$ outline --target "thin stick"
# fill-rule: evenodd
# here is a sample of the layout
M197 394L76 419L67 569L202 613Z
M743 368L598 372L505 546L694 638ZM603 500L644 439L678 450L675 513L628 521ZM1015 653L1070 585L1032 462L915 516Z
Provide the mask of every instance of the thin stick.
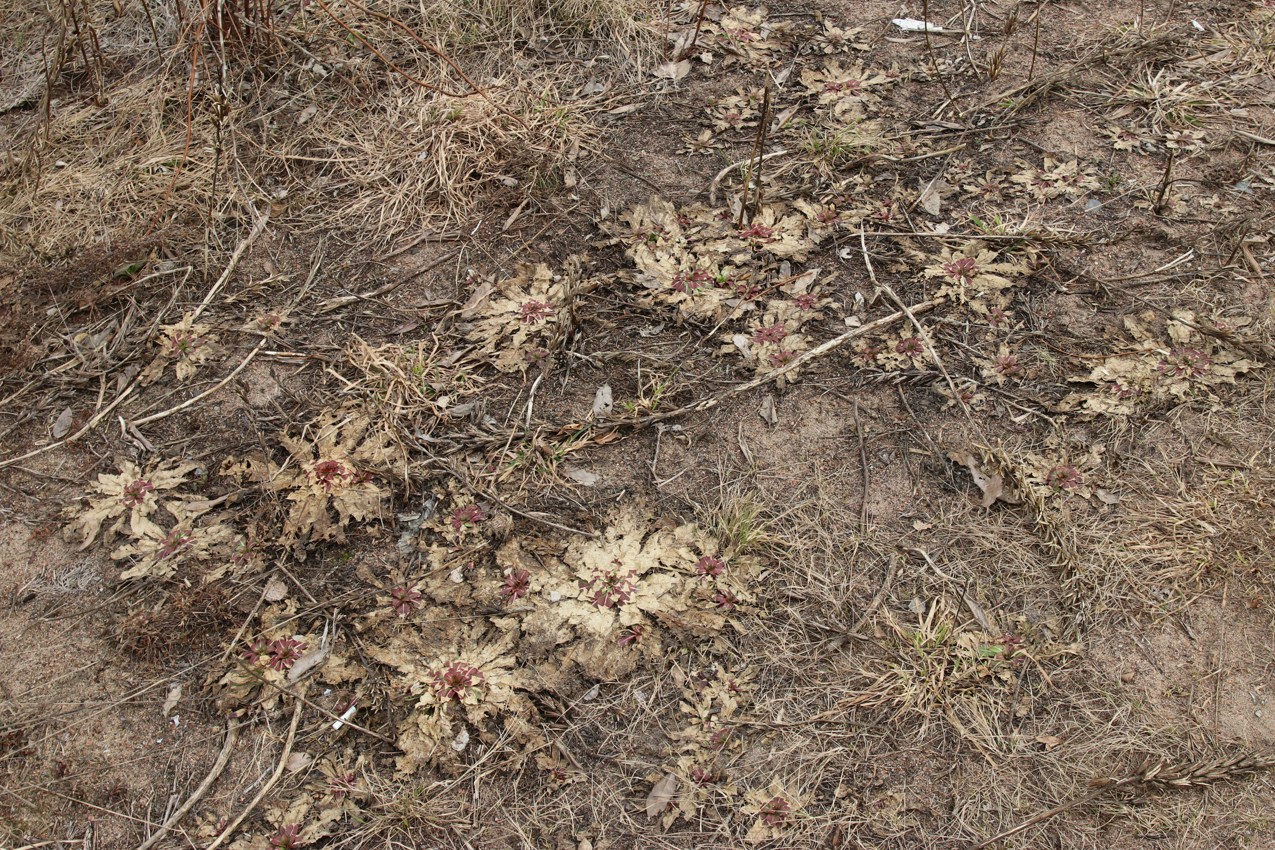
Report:
M716 197L720 181L731 171L745 165L751 165L754 158L751 154L748 159L740 160L730 164L721 169L714 177L710 183L709 192L709 196L710 204L716 205L717 201ZM788 154L788 150L778 150L764 155L761 160L763 162L772 158Z
M269 220L271 214L267 206L258 218L252 230L245 239L240 242L233 254L226 268L200 304L192 314L192 320L197 320L207 308L217 294L229 279L243 255L261 234Z
M282 775L291 752L304 703L298 699L295 705L287 737L277 766L273 775L261 788L258 793L243 811L218 836L205 850L214 850L226 841L262 800L278 781Z
M685 50L677 57L679 61L688 57L695 49L705 16L708 0L702 0L696 18L696 26L691 40Z
M1017 834L1033 826L1092 800L1102 795L1112 788L1117 787L1118 783L1112 783L1111 785L1100 787L1083 796L1040 813L1014 827L976 844L968 846L967 850L980 850L1000 840Z
M441 457L433 456L429 461L438 465L451 475L467 490L479 498L489 500L518 516L556 529L574 534L591 538L597 538L598 534L558 523L539 514L523 511L507 503L497 496L474 485L464 473L452 466ZM427 448L416 443L418 448L429 453Z
M1154 205L1154 209L1157 214L1162 214L1164 210L1164 200L1167 192L1172 182L1171 175L1175 160L1176 151L1169 150L1166 165L1158 191L1156 200Z
M946 80L940 72L933 51L930 34L929 9L929 0L923 0L923 10L922 15L924 39L928 56L935 76L938 80L948 102L953 100L951 93L948 88Z
M240 723L231 721L227 725L226 738L222 748L210 771L198 787L178 810L173 813L158 830L139 846L136 850L148 850L164 836L166 832L172 831L209 789L226 767L238 737Z
M769 119L771 96L773 88L773 80L768 77L764 90L761 114L755 139L753 156L749 159L749 167L745 177L740 210L737 222L737 226L742 228L746 218L751 220L760 208L762 195L760 170L763 159L763 153ZM755 178L757 182L756 201L750 213L748 200L752 183Z
M220 390L236 377L256 356L264 347L268 341L264 336L233 371L212 387L197 395L169 409L146 416L131 422L131 426L136 427L160 420L186 409Z
M907 308L908 312L899 311L847 331L807 351L778 369L758 376L682 407L628 421L619 420L597 426L601 432L626 427L637 429L693 412L701 412L717 405L726 399L764 385L837 348L854 338L880 329L907 317L928 311L943 303L943 299L935 299L914 304Z
M860 414L858 402L854 401L855 424L862 470L862 483L863 491L860 515L860 533L866 535L868 528L868 499L870 484L870 469L866 451L865 438L862 418Z
M889 592L897 572L899 560L897 555L891 554L888 561L886 574L879 589L870 602L864 612L851 631L851 635L859 635L871 617L881 605Z
M409 280L428 272L452 260L459 254L461 249L457 248L450 251L421 268L404 275L400 278L368 292L337 297L324 301L317 312L323 314L355 302L368 300L382 296L394 291Z
M1038 6L1035 11L1034 17L1035 21L1033 47L1027 80L1028 83L1032 82L1034 75L1034 70L1037 57L1041 27L1041 14L1044 6Z
M932 342L928 331L924 328L911 310L904 303L889 285L878 281L867 250L865 232L860 225L860 239L863 258L873 284L887 293L896 304L908 317L950 388L955 399L968 419L973 422L968 406L963 399Z

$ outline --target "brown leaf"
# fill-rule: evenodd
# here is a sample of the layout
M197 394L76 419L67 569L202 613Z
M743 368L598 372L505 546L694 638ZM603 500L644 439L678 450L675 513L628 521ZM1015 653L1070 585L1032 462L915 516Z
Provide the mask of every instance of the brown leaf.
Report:
M55 421L52 427L52 435L54 439L60 439L68 433L73 422L73 413L70 407L66 407L61 413Z
M286 598L289 593L288 585L282 580L277 577L271 577L267 582L263 597L264 601L272 603L280 601Z
M654 784L646 800L646 811L649 818L655 818L661 815L668 807L673 805L677 799L678 779L675 774L669 773Z
M779 420L777 413L775 400L773 394L768 394L763 398L759 413L760 417L770 426L776 426Z
M691 69L691 64L689 60L683 60L675 62L667 62L656 67L652 70L652 74L658 78L662 78L671 80L675 82L680 80L688 74Z
M308 767L314 760L312 755L298 751L294 751L289 756L285 764L285 766L289 773L294 774Z
M983 508L989 508L998 500L1011 504L1017 504L1020 500L1006 489L1003 478L999 474L989 473L983 470L976 459L968 452L957 451L949 453L949 457L953 462L966 466L974 482L979 488L983 495L982 504Z
M164 703L162 712L165 717L169 716L180 700L182 696L183 689L181 683L176 683L171 686Z

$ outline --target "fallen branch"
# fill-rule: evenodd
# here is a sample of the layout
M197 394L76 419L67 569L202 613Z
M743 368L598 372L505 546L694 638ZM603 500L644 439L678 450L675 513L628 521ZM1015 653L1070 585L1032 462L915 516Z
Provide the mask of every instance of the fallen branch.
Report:
M1248 776L1275 766L1275 759L1258 754L1248 754L1209 762L1170 763L1165 761L1153 762L1149 760L1124 776L1099 778L1090 781L1091 791L1072 800L1039 813L1017 825L992 837L969 846L966 850L981 850L1002 839L1007 838L1117 789L1131 787L1141 792L1179 788L1201 787L1214 783Z
M271 777L263 785L254 798L205 850L214 850L225 842L251 813L278 781L284 772L290 755L304 704L301 700L297 700L294 709L289 729L277 767Z
M886 292L892 300L907 316L949 387L955 400L960 406L967 419L974 425L969 408L959 391L931 339L928 330L921 325L914 312L902 301L893 288L877 279L866 245L865 232L861 224L859 234L863 259L871 280L876 287Z
M211 303L217 294L223 287L233 273L243 255L262 233L270 218L269 208L267 207L257 220L249 234L239 243L231 257L227 266L206 295L204 299L192 314L192 321L198 319Z
M919 303L847 331L807 351L781 367L752 379L679 408L630 420L618 420L597 425L596 430L605 432L625 427L637 429L694 412L701 412L717 405L726 399L769 383L834 350L852 339L877 330L909 317L926 312L943 303L943 299L935 299Z
M226 737L221 750L210 771L201 783L180 808L176 811L147 839L136 850L148 850L168 832L172 831L209 789L226 767L238 737L240 722L229 721L227 726Z
M263 337L235 369L215 385L201 393L169 409L145 416L129 423L133 427L148 424L165 418L190 407L221 389L237 376L256 356L264 347L269 340Z
M890 554L886 574L877 592L870 601L864 612L851 630L851 635L857 636L861 634L863 629L889 593L896 575L899 561L898 555Z
M455 258L460 252L459 248L450 251L421 268L406 274L397 279L369 292L340 296L326 300L320 306L317 313L324 314L358 301L364 301L383 296L392 292L409 280L434 269L443 264Z

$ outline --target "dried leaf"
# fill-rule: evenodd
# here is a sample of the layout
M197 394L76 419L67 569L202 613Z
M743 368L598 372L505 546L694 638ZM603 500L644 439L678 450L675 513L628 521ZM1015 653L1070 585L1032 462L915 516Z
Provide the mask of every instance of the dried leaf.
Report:
M570 466L566 466L566 474L568 478L583 486L590 487L595 486L601 477L590 471L581 468Z
M183 688L180 683L174 683L169 690L163 705L162 713L166 718L171 713L181 699Z
M278 602L286 598L290 592L287 583L277 577L271 577L267 582L264 590L263 597L264 601L271 603Z
M773 427L779 422L774 398L772 394L767 394L763 399L759 411L759 415L766 424Z
M940 216L943 192L951 188L941 175L932 180L922 189L919 200L920 206L929 214L933 216Z
M668 79L675 82L679 81L687 75L691 69L691 62L685 59L680 61L664 63L655 67L651 72L655 77L663 79Z
M52 435L54 439L60 439L68 433L73 422L73 413L70 407L66 407L60 414L55 421L52 427Z
M314 757L308 753L297 751L292 751L285 763L285 768L289 773L294 774L309 767L314 762Z
M595 417L602 417L609 416L613 408L613 396L612 389L609 384L603 383L596 391L592 407L592 412Z
M287 679L289 683L295 683L310 672L323 664L330 652L330 645L325 643L307 653L300 658L295 663L288 671Z
M676 803L679 780L675 774L669 773L654 784L646 799L645 807L648 818L653 819L659 816L668 808Z
M989 473L983 470L976 459L968 452L958 452L949 452L949 457L952 461L965 466L968 470L974 482L979 488L983 495L982 504L983 508L989 508L998 500L1011 504L1016 504L1020 501L1010 492L1006 492L1004 480L999 474Z

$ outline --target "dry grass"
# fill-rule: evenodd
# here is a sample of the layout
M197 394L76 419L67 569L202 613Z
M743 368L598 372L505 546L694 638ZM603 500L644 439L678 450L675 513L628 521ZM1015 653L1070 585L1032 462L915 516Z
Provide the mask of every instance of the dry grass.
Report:
M13 16L13 50L6 55L7 82L0 90L0 105L9 105L10 141L0 155L0 256L7 265L63 260L81 247L107 245L170 225L204 230L215 240L224 226L270 206L277 220L304 229L353 233L384 246L400 234L448 221L469 220L479 198L501 195L519 200L559 187L596 134L592 117L598 98L581 97L582 85L628 79L653 57L656 37L646 6L603 0L569 3L509 2L401 4L370 11L356 4L276 10L270 20L203 22L197 7L176 0L144 14L146 6L127 4L120 16L106 3L82 11L82 31L97 36L89 51L65 27L64 5L49 15ZM627 57L579 74L544 68L545 52L594 53L601 48ZM61 69L46 87L44 60Z

